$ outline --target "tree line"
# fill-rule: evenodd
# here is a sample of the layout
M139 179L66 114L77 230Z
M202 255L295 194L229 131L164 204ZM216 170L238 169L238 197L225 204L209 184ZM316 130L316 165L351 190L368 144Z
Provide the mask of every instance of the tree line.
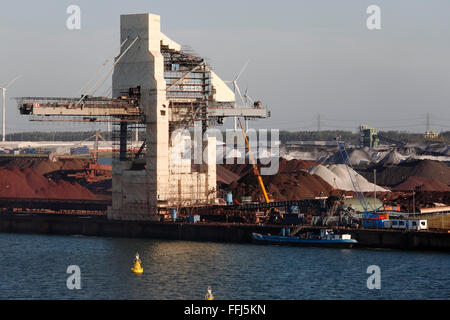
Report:
M294 132L288 131L279 131L279 138L281 143L285 143L288 141L329 141L334 140L338 137L344 141L355 145L359 145L360 133L354 133L350 131L332 130L322 131L298 131ZM34 132L24 132L7 134L6 141L82 141L87 139L94 135L96 131L83 131L77 132L69 131L47 132L38 131ZM383 136L397 141L408 142L421 142L425 140L423 134L394 131L380 131L379 134ZM442 132L437 140L446 143L450 143L450 131ZM111 133L104 131L101 135L107 140L112 140ZM144 132L140 132L140 140L144 139Z

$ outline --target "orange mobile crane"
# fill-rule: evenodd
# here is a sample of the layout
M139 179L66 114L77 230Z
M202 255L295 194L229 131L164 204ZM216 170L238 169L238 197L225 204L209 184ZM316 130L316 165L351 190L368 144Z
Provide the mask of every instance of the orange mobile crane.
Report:
M243 133L244 138L249 152L250 160L252 164L254 173L257 178L259 184L264 197L266 203L270 203L270 200L267 193L261 176L258 169L256 162L255 162L252 154L247 136L243 128L240 118L238 118L239 124L241 129Z

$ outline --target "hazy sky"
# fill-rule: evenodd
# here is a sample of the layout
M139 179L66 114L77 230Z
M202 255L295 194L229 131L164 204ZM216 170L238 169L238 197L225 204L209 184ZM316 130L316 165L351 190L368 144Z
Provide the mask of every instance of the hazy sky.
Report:
M169 1L130 0L126 1L3 1L0 13L0 87L19 74L24 76L9 88L7 104L7 132L42 130L76 130L81 127L75 123L58 124L28 121L26 117L19 115L14 100L8 99L17 96L75 96L82 86L115 51L119 45L119 14L150 12L161 15L162 31L180 44L189 45L200 55L206 57L217 74L225 80L232 80L247 60L251 60L239 83L242 92L248 86L249 95L269 106L272 115L271 119L250 123L255 127L294 130L315 130L317 126L317 114L321 116L321 129L342 129L355 130L361 122L385 130L403 130L424 132L427 111L431 116L431 130L450 130L450 2L446 0L421 1L409 0L384 1L378 0L242 1L215 1L211 0ZM75 4L81 7L81 30L66 29L67 6ZM381 8L381 30L367 30L367 7L374 4ZM107 93L112 81L108 79L97 94ZM95 129L94 124L82 128Z

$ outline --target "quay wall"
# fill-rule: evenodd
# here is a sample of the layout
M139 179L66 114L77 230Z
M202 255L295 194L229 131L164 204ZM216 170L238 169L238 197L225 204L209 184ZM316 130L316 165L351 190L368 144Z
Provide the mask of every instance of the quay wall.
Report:
M0 214L0 232L15 233L98 236L113 237L148 238L175 240L250 243L252 232L277 234L283 226L277 225L265 225L230 223L185 223L129 221L109 220L103 216L88 216L45 214ZM373 229L344 229L343 232L350 233L358 242L358 247L387 248L409 250L436 250L450 252L450 233L419 231L378 230ZM304 231L318 228L304 226Z

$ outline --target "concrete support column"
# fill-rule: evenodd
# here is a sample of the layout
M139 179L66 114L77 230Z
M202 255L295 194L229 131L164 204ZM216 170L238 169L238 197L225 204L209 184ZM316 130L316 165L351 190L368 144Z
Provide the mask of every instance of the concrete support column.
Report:
M161 41L160 22L160 16L152 14L132 14L128 15L121 15L121 43L126 42L121 51L127 50L130 44L137 38L135 43L115 66L113 77L113 97L118 97L131 88L140 87L141 92L140 106L145 117L146 131L146 169L138 174L125 167L121 167L122 175L121 203L114 203L120 197L113 198L113 208L118 208L113 216L126 220L159 220L158 207L164 205L169 192L169 187L168 127L169 112L165 93L166 87L164 76L164 59L160 50ZM126 144L126 136L127 128L125 122L121 127L121 160L126 154L126 149L122 149Z
M126 161L127 159L127 123L123 121L120 124L120 161Z

